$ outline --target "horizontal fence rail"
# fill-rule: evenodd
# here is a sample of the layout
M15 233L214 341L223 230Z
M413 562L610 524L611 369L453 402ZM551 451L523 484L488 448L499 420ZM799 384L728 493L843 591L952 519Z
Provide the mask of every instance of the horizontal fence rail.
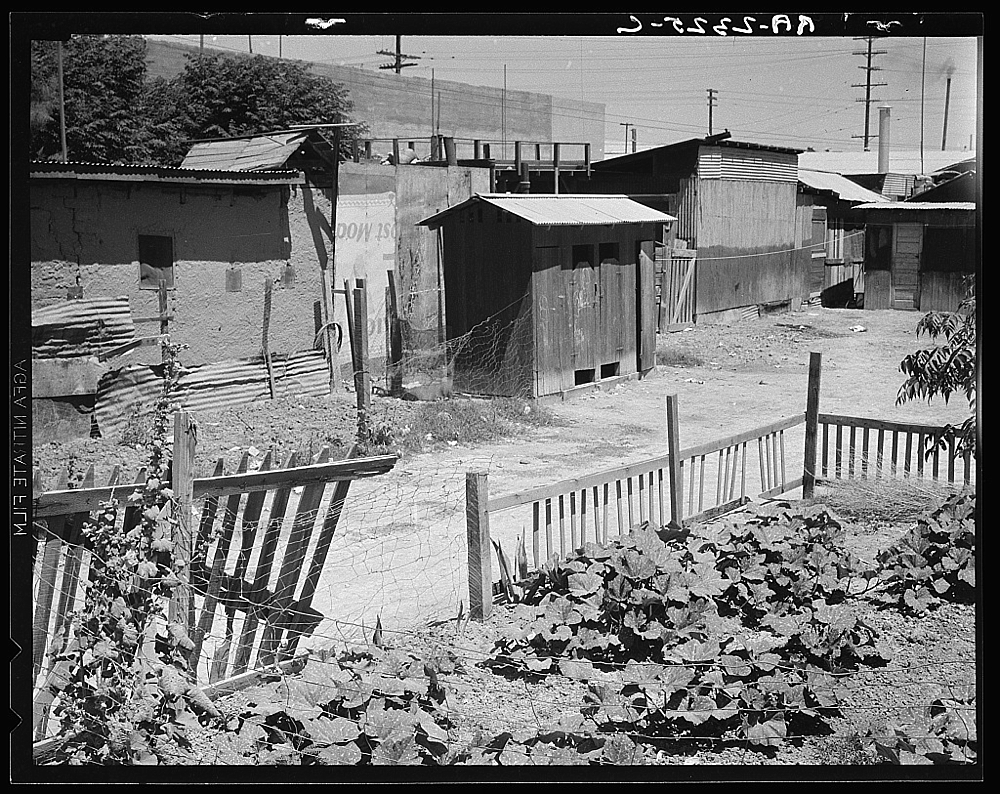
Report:
M874 479L888 477L945 479L949 484L957 484L960 476L962 484L969 485L972 481L972 457L970 451L958 456L954 439L950 439L946 447L934 446L929 460L924 453L925 445L941 433L942 427L867 418L820 413L818 419L821 432L819 463L819 476L824 479L843 479L847 478Z
M768 497L802 486L802 478L787 478L785 431L805 424L805 414L799 414L736 435L679 450L676 456L680 489L675 497L670 486L671 455L667 454L621 466L489 499L488 511L491 516L531 506L530 559L535 569L553 555L563 556L588 542L603 543L628 533L633 526L648 521L660 527L678 519L693 520L706 519L747 502L751 496Z

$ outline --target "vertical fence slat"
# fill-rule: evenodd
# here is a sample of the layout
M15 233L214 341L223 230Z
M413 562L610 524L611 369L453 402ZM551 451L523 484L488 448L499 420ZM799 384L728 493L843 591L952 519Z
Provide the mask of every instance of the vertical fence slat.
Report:
M466 508L469 576L470 618L483 621L491 614L493 598L492 582L491 543L488 506L488 476L482 472L469 472L466 476Z
M840 479L843 475L843 426L839 424L836 427L835 454L835 478Z
M540 566L539 554L540 532L540 502L536 501L532 503L532 549L534 570L538 570Z
M629 531L635 523L634 518L634 498L633 479L631 476L626 479L627 498L628 528Z
M969 485L971 481L971 450L966 449L963 455L964 464L963 469L963 481L965 485Z
M560 494L558 497L558 509L559 531L559 552L560 556L565 556L566 552L565 543L565 515L564 496Z
M681 467L679 425L678 396L674 394L665 396L665 408L669 459L668 460L668 488L671 499L671 522L677 525L682 525L683 472Z
M948 479L949 483L955 483L955 442L954 435L948 439L948 465L947 469L948 473Z
M935 481L939 479L939 456L940 446L935 443L932 462L933 466L932 471L932 477Z
M925 434L921 431L918 435L917 452L916 463L917 461L917 476L922 478L924 470L924 458L925 438Z
M898 465L899 461L898 457L899 447L899 430L893 430L892 436L891 459L890 473L894 478L898 472Z
M610 490L610 483L605 483L603 487L602 514L602 537L603 543L607 544L608 540L609 505L610 499L609 488Z
M570 551L577 549L577 530L576 507L576 492L572 491L569 495L570 519Z
M723 481L727 473L724 469L724 451L719 449L717 462L718 466L716 477L716 495L715 506L721 504L722 498ZM726 460L726 464L728 464L728 460Z
M883 474L882 470L884 466L884 453L885 429L879 429L877 440L876 467L875 475L876 479L882 478Z
M746 467L747 447L747 443L745 440L742 445L741 456L741 475L740 496L742 500L746 495Z
M587 508L587 489L585 488L580 491L580 529L579 546L582 547L586 542L586 529L588 513Z
M783 484L783 479L778 479L781 475L781 470L779 464L779 454L778 433L773 433L771 436L772 458L774 469L773 483L772 488L778 486L779 484Z
M823 423L822 427L823 431L822 436L822 477L827 479L829 468L829 423Z
M779 431L777 437L780 454L780 481L783 488L787 482L785 458L784 435L784 431Z
M276 489L269 513L267 525L262 544L251 592L251 598L256 599L262 598L267 589L280 537L281 530L291 491L291 486ZM251 610L247 615L237 647L234 664L234 672L238 673L243 672L248 668L255 641L260 618L258 610ZM283 468L288 469L296 466L298 454L293 451L287 458Z
M862 434L862 449L861 472L862 479L867 479L868 475L869 443L870 432L869 428L865 427Z
M618 531L619 536L623 536L623 525L624 519L622 503L622 482L620 479L615 481Z
M904 465L904 478L909 477L911 471L912 457L913 436L912 432L907 431L906 434Z
M52 603L63 543L60 536L70 516L58 516L48 520L39 572L39 582L33 617L32 644L32 679L33 685L39 674L48 644L48 628L51 616ZM56 486L56 490L64 490L68 482L68 473L63 471Z
M757 438L758 451L758 455L760 472L761 492L768 490L767 480L767 476L765 472L765 446L762 438Z
M666 518L664 498L664 480L663 469L659 468L656 473L657 475L658 502L658 522L661 526L666 525L667 521Z
M545 525L546 547L546 560L550 559L554 552L553 541L553 528L552 505L552 499L545 499Z
M848 461L848 476L853 478L855 469L856 439L856 427L852 425L850 428L850 441Z

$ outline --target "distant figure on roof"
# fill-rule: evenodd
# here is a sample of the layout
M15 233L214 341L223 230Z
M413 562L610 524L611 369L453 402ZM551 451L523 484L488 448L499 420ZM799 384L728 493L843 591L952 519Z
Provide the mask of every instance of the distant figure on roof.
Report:
M407 164L415 162L419 160L415 152L412 148L408 148L400 153L400 164ZM384 160L383 158L381 165L394 165L393 153L389 153Z

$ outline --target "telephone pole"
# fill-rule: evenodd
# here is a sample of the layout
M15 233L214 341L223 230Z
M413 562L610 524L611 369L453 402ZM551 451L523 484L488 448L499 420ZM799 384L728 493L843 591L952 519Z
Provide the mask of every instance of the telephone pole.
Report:
M717 102L717 89L711 88L707 89L708 99L708 133L711 137L713 133L713 110Z
M857 67L866 70L866 82L862 84L852 84L852 87L862 87L866 89L864 99L855 99L865 103L865 124L863 136L852 136L852 138L863 138L863 151L869 151L870 130L870 109L872 101L871 92L872 87L886 86L887 83L872 82L872 72L881 70L881 68L872 65L872 60L875 56L886 54L887 50L873 50L873 44L874 36L855 38L856 41L867 40L867 47L865 51L856 51L851 54L866 56L866 65Z
M624 144L623 153L628 153L629 128L635 126L630 122L626 122L624 123L620 123L620 126L625 126L625 139Z
M396 47L395 52L382 50L377 51L378 54L394 57L394 63L380 65L378 69L393 69L397 74L401 73L402 68L418 65L414 63L404 63L402 59L419 60L420 56L405 55L401 51L401 36L397 35L395 38Z

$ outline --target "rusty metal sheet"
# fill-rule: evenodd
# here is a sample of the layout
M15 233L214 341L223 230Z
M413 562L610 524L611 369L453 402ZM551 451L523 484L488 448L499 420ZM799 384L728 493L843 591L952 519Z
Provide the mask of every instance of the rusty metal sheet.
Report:
M284 165L289 158L309 135L306 131L280 132L250 137L194 143L181 164L182 168L235 171L251 171L278 168Z
M127 296L117 298L77 299L32 309L32 357L36 359L95 356L135 338L135 329Z

